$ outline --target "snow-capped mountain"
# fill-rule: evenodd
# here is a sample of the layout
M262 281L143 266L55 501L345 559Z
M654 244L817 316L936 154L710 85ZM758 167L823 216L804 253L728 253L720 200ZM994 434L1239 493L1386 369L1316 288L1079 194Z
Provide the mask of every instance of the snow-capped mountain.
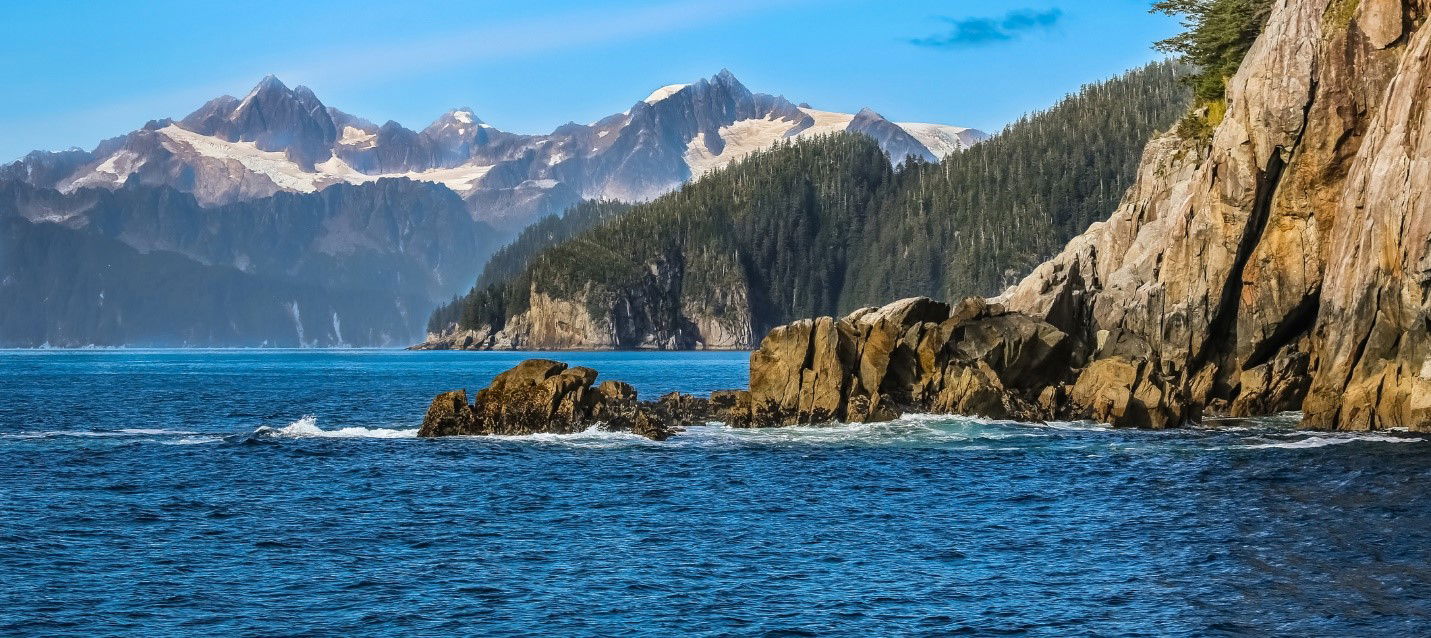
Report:
M93 151L37 152L0 169L0 176L67 193L84 188L118 188L134 178L143 185L168 186L190 193L206 207L286 193L310 193L338 183L360 184L391 176L441 184L463 197L474 217L511 230L522 227L537 215L557 211L585 197L643 201L672 190L685 181L785 139L848 130L872 136L896 162L911 154L932 162L987 138L980 130L935 124L894 123L867 108L854 115L817 110L776 96L751 92L726 70L706 80L661 87L626 111L587 125L569 123L544 136L501 132L465 108L448 112L419 132L390 121L380 126L323 104L311 90L301 86L291 89L270 75L242 98L217 97L182 120L156 120L129 134L103 142Z

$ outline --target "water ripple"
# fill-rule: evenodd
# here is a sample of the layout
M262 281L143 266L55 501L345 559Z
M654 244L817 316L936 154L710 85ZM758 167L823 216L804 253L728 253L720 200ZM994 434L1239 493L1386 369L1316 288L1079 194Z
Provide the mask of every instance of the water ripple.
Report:
M1431 443L1419 433L1312 433L1293 430L1295 414L1166 432L1121 431L1090 423L1033 424L916 414L892 422L746 431L708 423L662 443L595 430L570 435L419 440L414 431L435 391L479 387L522 355L502 353L118 352L0 355L0 574L0 634L683 635L1426 635L1431 623ZM561 356L635 383L645 397L670 389L707 390L744 385L744 354L604 353Z

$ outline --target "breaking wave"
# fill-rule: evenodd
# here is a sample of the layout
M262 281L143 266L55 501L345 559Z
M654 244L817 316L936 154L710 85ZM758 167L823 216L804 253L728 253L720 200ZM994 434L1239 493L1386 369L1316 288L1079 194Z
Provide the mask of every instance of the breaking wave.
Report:
M316 416L306 415L286 426L279 428L264 426L258 428L252 433L256 436L289 437L298 438L369 438L388 439L413 438L417 436L418 429L369 428L361 427L347 427L331 430L325 430L318 427Z
M1359 442L1394 443L1414 443L1428 441L1423 438L1394 436L1373 434L1345 434L1341 435L1316 435L1294 440L1269 442L1238 446L1231 449L1308 449Z

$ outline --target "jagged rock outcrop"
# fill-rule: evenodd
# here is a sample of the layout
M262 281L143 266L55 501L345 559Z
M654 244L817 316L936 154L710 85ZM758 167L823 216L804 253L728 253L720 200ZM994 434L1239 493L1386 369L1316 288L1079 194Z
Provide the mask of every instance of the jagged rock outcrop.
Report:
M1229 84L1227 112L1207 145L1170 134L1150 145L1138 183L1108 222L1097 225L1006 295L1007 305L1097 340L1084 374L1104 377L1080 384L1145 397L1157 404L1158 420L1170 425L1212 414L1249 415L1303 409L1310 427L1345 429L1392 427L1429 428L1426 330L1428 230L1424 104L1428 69L1424 1L1381 0L1358 3L1287 0L1276 4L1268 25ZM1121 415L1100 403L1092 416L1119 423Z
M635 388L621 381L606 381L594 386L598 373L592 369L544 359L530 359L497 376L489 386L477 392L469 404L465 389L438 394L431 403L419 432L419 437L436 437L460 435L521 435L541 433L566 434L584 431L598 424L605 430L629 432L658 441L667 439L687 425L703 422L717 413L706 399L671 392L655 402L640 402Z
M843 318L824 317L796 322L773 330L751 356L749 394L730 396L726 413L735 416L731 425L760 427L833 421L868 422L890 420L907 411L952 412L1006 418L1034 419L1065 410L1055 399L1067 392L1074 349L1073 338L1050 324L972 297L953 307L927 298L910 298L879 308L863 308Z
M1431 30L1424 27L1429 5L1423 0L1331 1L1281 0L1228 88L1226 112L1207 140L1167 133L1149 143L1138 177L1119 208L999 298L968 320L956 311L894 322L893 329L859 331L866 316L897 316L902 308L938 308L925 301L907 301L840 320L824 318L777 328L751 359L752 420L758 425L825 420L868 420L909 408L1028 419L1089 418L1122 426L1171 427L1212 415L1246 416L1301 409L1309 428L1363 430L1395 427L1431 431L1431 118ZM1210 107L1192 117L1215 117Z

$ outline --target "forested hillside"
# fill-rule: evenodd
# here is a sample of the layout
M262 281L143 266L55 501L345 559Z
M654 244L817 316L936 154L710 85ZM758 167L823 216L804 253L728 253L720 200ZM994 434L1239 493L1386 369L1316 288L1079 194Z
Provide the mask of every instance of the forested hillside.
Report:
M897 191L882 201L851 260L850 279L836 312L913 295L950 299L993 294L1014 283L1095 221L1105 219L1116 206L1133 179L1143 146L1155 132L1165 129L1187 111L1188 91L1178 80L1188 69L1175 63L1157 63L1100 83L1088 85L1050 109L1026 115L992 139L937 164L919 165L899 174Z
M842 313L860 306L918 294L946 298L996 293L1114 208L1133 176L1142 146L1153 133L1171 125L1187 108L1189 90L1178 80L1185 70L1174 63L1157 63L1085 88L1048 110L1027 115L990 140L937 164L916 162L892 169L878 146L864 136L843 134L787 143L710 174L684 188L578 233L562 229L589 223L596 214L579 209L524 238L523 247L540 246L545 238L571 237L544 250L516 273L531 249L513 247L466 297L435 313L429 328L438 333L456 326L478 333L465 347L744 347L770 327L801 317Z

